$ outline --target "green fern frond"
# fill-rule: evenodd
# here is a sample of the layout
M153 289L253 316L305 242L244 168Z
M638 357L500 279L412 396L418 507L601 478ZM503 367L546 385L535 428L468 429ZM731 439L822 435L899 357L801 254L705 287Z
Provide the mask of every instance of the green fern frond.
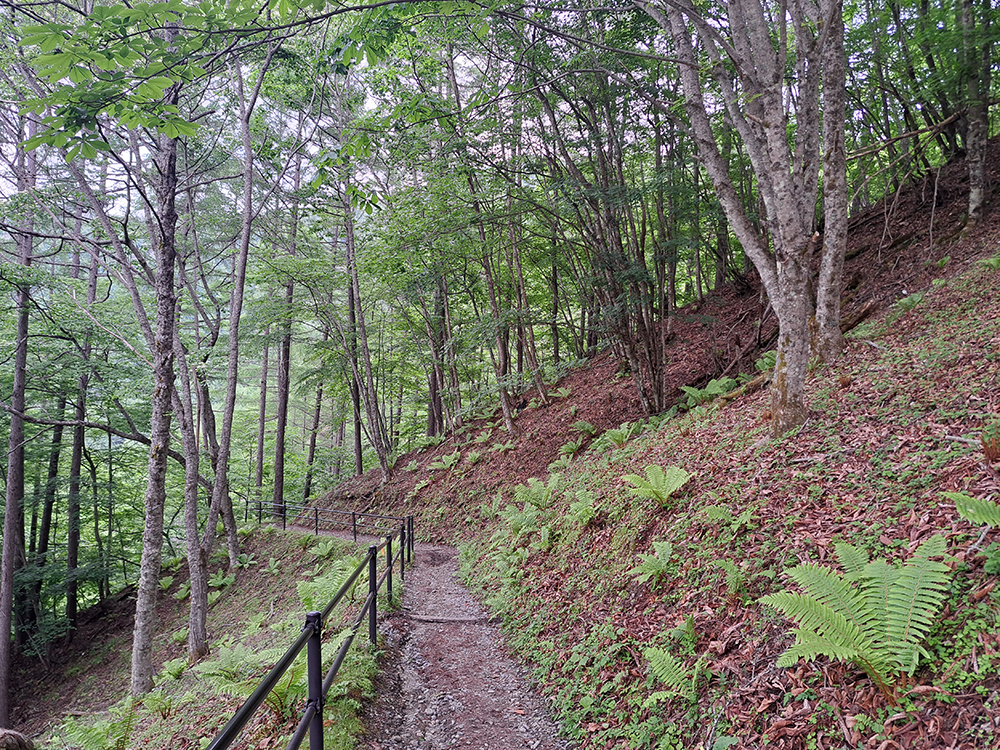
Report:
M872 633L886 633L886 624L888 616L890 592L893 584L898 577L899 570L882 560L878 560L866 564L861 572L861 584L866 598L869 603L872 617L869 626Z
M714 522L719 522L729 524L735 520L731 510L727 507L718 505L712 505L702 508L702 512L707 519Z
M837 612L853 625L859 634L867 631L866 625L871 619L871 614L868 610L868 605L861 593L850 585L849 581L839 576L836 572L812 563L806 563L798 566L787 572L788 576L802 587L811 598Z
M862 571L869 561L869 557L867 551L850 544L844 543L835 543L835 549L837 558L847 574L849 578L855 579Z
M689 670L682 661L664 649L650 647L643 650L643 654L650 666L650 671L655 678L666 685L669 689L668 693L674 693L692 702L697 701L697 694L696 685L700 664L696 664L694 670Z
M783 591L761 597L759 601L775 608L783 615L799 624L799 631L813 632L834 643L845 646L852 643L857 649L866 640L864 631L840 611L819 601L810 595L787 591Z
M946 492L942 495L955 503L957 512L970 523L981 525L1000 526L1000 505L990 500L976 498L964 493L954 492Z
M793 632L797 641L780 656L776 663L779 668L788 668L793 666L802 658L810 661L820 654L833 659L848 661L856 661L859 655L858 649L853 645L841 643L831 638L827 638L809 630L797 629Z
M944 554L947 545L943 535L936 535L921 545L901 569L889 592L886 633L894 659L900 671L912 675L916 668L920 655L926 653L920 644L924 641L933 626L936 615L947 595L950 569L944 563L931 560Z
M922 645L934 624L935 618L947 594L950 570L946 564L930 559L945 555L946 541L943 535L937 535L922 544L900 568L879 560L860 564L868 556L849 545L838 545L837 554L848 573L843 576L814 564L803 564L787 572L804 590L804 594L786 591L763 597L758 601L772 606L797 623L796 643L779 658L778 666L789 666L802 657L811 658L820 655L853 661L867 671L884 693L892 698L892 684L899 673L913 674L925 650Z

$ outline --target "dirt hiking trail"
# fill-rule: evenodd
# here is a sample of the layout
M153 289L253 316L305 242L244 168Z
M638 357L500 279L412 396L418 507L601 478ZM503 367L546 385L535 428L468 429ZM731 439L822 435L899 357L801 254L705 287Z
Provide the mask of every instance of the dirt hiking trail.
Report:
M572 746L558 735L545 701L529 686L524 669L511 658L496 624L490 622L486 612L458 580L457 549L447 546L417 543L415 565L406 571L401 611L393 612L380 626L388 654L381 664L377 681L378 697L365 716L368 732L358 745L367 750L509 750L516 747L531 750L567 750Z

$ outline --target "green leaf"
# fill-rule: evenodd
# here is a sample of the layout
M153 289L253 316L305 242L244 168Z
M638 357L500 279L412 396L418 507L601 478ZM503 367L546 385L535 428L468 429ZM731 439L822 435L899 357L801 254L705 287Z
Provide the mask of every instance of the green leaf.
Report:
M956 509L960 515L971 523L978 524L984 524L992 526L1000 526L1000 505L992 501L973 497L965 493L955 492L943 492L943 496L955 503Z

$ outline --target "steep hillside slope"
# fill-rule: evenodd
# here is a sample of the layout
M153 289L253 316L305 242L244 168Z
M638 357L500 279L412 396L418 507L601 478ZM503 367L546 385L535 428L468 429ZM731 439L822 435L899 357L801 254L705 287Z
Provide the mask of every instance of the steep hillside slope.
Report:
M591 423L599 434L625 423L645 419L630 378L608 350L549 386L558 395L550 406L539 407L531 392L524 393L525 408L515 418L522 435L514 439L508 436L498 415L470 420L436 447L409 452L397 459L394 477L384 485L378 469L346 481L317 503L328 507L391 510L395 513L430 512L424 519L436 540L452 540L479 530L478 502L531 477L544 478L566 443L586 437L580 449L585 451L591 440L572 425L581 420ZM843 318L847 330L911 294L927 290L935 279L950 277L990 250L995 207L988 211L979 228L971 233L964 223L968 181L964 163L959 160L914 184L908 185L851 219L844 273ZM678 311L674 323L675 335L667 349L668 382L678 403L684 400L681 386L704 386L711 378L743 372L756 374L753 364L762 351L773 347L777 324L751 273L746 276L752 287L728 285L713 293L703 302ZM1000 137L991 140L987 166L988 182L995 194L1000 182ZM458 462L450 471L443 466L442 458L460 451Z
M778 443L768 437L768 395L762 390L722 404L720 400L646 429L620 448L602 440L550 475L546 462L574 433L567 413L582 394L572 418L583 420L592 404L626 402L629 386L613 377L613 363L595 362L552 407L522 412L527 438L505 450L500 465L465 464L476 437L491 428L479 423L431 451L403 457L401 478L380 489L372 476L353 483L345 494L378 507L416 512L439 537L464 539L465 574L505 623L512 646L530 663L570 735L586 748L837 747L893 748L994 747L1000 727L999 535L962 520L946 491L1000 501L1000 465L985 458L980 441L982 429L1000 421L1000 241L995 205L977 228L963 229L961 164L942 170L937 185L916 185L855 220L845 284L846 313L869 317L850 334L846 356L833 367L813 370L809 385L811 417L796 435ZM899 566L937 534L946 540L949 585L913 674L892 674L880 686L854 663L821 657L778 669L778 658L792 643L792 623L758 601L764 594L800 590L786 575L791 568L809 562L838 571L836 544L846 542ZM633 491L649 466L681 467L693 477L663 503ZM717 371L678 342L670 361L694 363L676 381L697 385ZM604 413L607 424L639 417L634 411ZM439 463L457 449L461 457L452 470ZM997 185L997 151L993 149L990 170ZM736 316L754 312L750 301Z

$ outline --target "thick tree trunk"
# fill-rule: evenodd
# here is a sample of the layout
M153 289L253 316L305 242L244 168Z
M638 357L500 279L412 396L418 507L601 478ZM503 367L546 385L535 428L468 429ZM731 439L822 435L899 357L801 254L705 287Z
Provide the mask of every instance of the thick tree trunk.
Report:
M200 447L195 427L196 421L196 405L192 390L201 386L191 377L180 336L175 332L174 342L180 387L178 397L180 404L177 421L180 431L185 462L184 469L184 509L183 513L186 551L189 575L189 615L188 654L189 664L197 663L209 650L207 631L208 589L208 556L202 546L199 524L200 497L199 493Z
M22 282L16 289L15 302L16 318L12 392L10 396L11 410L8 443L5 506L2 546L0 553L0 728L11 728L10 697L12 662L12 643L11 636L14 605L14 572L24 564L23 516L22 512L25 489L24 460L25 456L24 415L26 407L27 364L30 296L28 286ZM36 163L34 152L25 152L22 147L17 147L17 186L20 193L34 188L36 176ZM24 226L25 232L15 236L20 266L28 267L32 264L33 242L32 236L33 220L29 217ZM27 137L35 136L37 125L33 116L27 120Z
M25 286L19 286L16 293L17 320L10 425L6 482L6 497L0 570L0 728L11 727L9 709L10 679L12 663L12 643L11 638L14 589L14 574L23 557L23 549L19 549L20 534L18 526L24 494L24 421L22 415L26 405L26 378L29 299L29 289ZM30 263L30 236L20 238L22 264Z
M770 23L754 0L732 0L727 6L728 23L720 27L699 16L693 8L683 10L671 3L655 4L637 0L639 5L669 33L674 41L691 129L698 151L734 233L757 270L780 323L778 362L772 386L772 429L777 436L806 419L804 385L809 356L810 316L815 309L811 294L811 267L817 240L811 225L818 192L821 141L825 184L832 185L825 210L828 241L824 246L819 289L818 339L830 356L839 351L839 292L846 225L844 154L842 1L820 0L818 7L791 0L779 19L781 44L776 48ZM727 162L722 158L703 95L699 70L711 70L733 128L745 146L757 178L775 252L749 218L732 183ZM795 110L789 111L785 72L791 59L795 67ZM726 57L741 70L737 89L727 67ZM703 57L696 55L694 39L702 46ZM790 125L794 116L794 140L789 139Z
M844 44L844 29L840 5L834 2L833 7L835 15L831 18L827 40L823 55L823 195L824 229L816 304L816 326L813 350L821 360L829 363L838 359L844 348L845 342L841 329L841 310L843 266L846 253L848 217L848 197L844 124L846 109L846 58Z
M133 639L130 688L133 695L149 692L153 685L152 640L156 624L155 607L159 590L168 451L169 447L174 374L174 343L176 295L174 285L176 213L175 200L177 180L177 140L160 135L158 139L157 163L159 182L157 186L158 231L153 239L156 267L155 272L156 318L154 341L152 346L154 387L152 405L147 487L144 498L145 520ZM172 96L176 103L176 86Z
M988 0L984 0L981 16L981 27L977 29L977 11L974 0L961 0L960 19L963 35L962 63L966 102L966 135L965 142L969 179L968 221L970 225L977 223L982 217L986 193L985 158L989 132L988 105L990 85L992 40L989 33L993 15Z
M291 320L294 295L294 282L288 282L285 287L285 310L286 320L282 322L283 331L279 344L278 377L276 397L275 451L273 469L272 515L277 518L285 516L284 489L285 459L285 440L288 417L290 385Z

